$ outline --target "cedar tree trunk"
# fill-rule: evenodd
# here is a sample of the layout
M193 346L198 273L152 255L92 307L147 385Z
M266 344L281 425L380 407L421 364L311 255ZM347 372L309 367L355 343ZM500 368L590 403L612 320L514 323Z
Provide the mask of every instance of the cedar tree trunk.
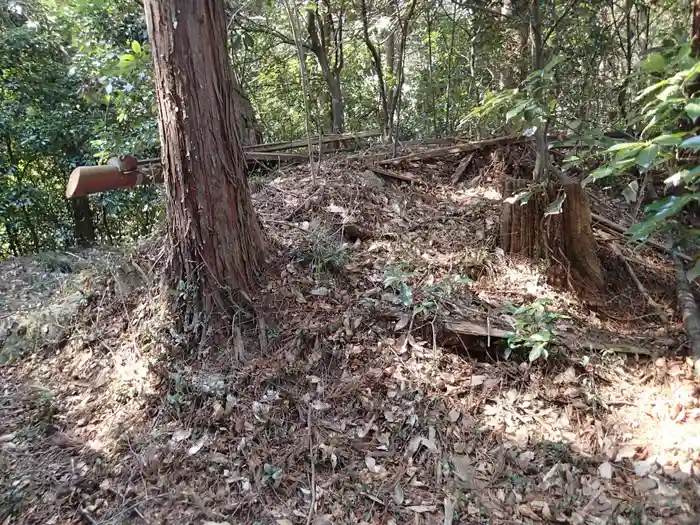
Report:
M230 313L254 289L264 258L264 236L252 206L245 174L246 165L238 129L234 78L226 48L226 20L223 0L145 0L144 4L153 57L166 198L166 217L170 244L169 279L181 291L184 329L196 330L202 315Z

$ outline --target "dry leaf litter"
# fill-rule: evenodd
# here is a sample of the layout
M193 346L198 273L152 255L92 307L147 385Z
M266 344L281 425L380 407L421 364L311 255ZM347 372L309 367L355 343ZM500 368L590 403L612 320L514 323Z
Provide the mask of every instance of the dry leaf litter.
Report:
M63 524L189 523L196 524L446 524L481 523L670 524L697 523L700 516L700 408L688 361L676 355L684 340L673 307L673 276L661 255L643 250L634 253L639 275L656 301L668 311L672 327L658 325L601 236L599 252L610 288L597 306L582 303L573 292L551 286L538 266L504 255L497 242L501 197L496 180L504 171L526 170L532 152L522 145L499 151L481 151L459 183L450 182L460 156L404 163L396 172L417 180L411 184L371 172L364 163L339 157L325 161L314 185L307 165L282 169L257 188L253 197L268 236L269 276L256 301L257 322L240 322L228 346L189 346L175 330L159 280L165 257L161 241L147 238L133 251L98 250L3 261L0 288L0 423L0 524ZM490 331L513 329L503 303L527 304L538 296L553 299L552 309L570 316L556 326L569 342L545 362L528 363L526 356L502 357L505 344ZM448 327L457 320L486 328L485 335L459 335ZM619 208L598 195L609 217Z

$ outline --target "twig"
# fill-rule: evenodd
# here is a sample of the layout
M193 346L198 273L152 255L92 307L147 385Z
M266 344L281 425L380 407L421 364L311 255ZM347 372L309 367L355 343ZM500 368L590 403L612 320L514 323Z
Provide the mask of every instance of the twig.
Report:
M83 518L83 519L89 523L89 525L98 525L98 524L90 515L85 509L81 507L81 508L78 509L80 514Z
M451 180L451 183L454 184L458 183L461 179L475 156L475 152L472 152L469 156L462 160L458 166Z
M307 424L309 432L309 446L311 469L310 477L311 479L311 498L309 510L307 518L306 525L311 525L313 517L316 497L315 484L315 463L313 447L312 420L312 408L310 404L307 413Z
M399 173L395 173L372 165L367 165L367 169L379 175L386 177L408 182L416 182L419 180L415 177L413 177L403 174Z
M386 503L379 498L368 493L363 491L362 490L359 494L382 506L386 508Z
M651 178L651 171L647 170L645 174L642 182L637 192L637 201L632 216L635 221L637 220L646 191L647 186Z
M668 323L668 318L660 305L654 301L639 279L627 258L624 255L616 243L612 242L610 245L615 254L621 259L627 270L631 278L638 290L646 300L649 305L655 310L662 323Z

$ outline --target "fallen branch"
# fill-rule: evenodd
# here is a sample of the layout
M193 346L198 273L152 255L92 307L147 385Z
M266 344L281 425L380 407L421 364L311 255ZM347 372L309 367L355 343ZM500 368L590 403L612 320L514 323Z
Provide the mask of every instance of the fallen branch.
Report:
M309 433L309 448L311 468L310 473L310 488L311 492L310 505L307 517L306 525L311 525L313 517L315 504L316 504L315 471L315 462L313 444L312 414L312 408L309 404L307 415L307 425Z
M676 272L677 284L677 295L678 307L682 316L684 329L689 339L691 350L691 354L696 358L695 369L696 375L700 373L700 312L692 292L685 270L681 261L675 253L672 255Z
M474 157L475 153L473 151L469 156L464 158L460 163L455 171L451 180L451 184L457 184L462 178L467 169L472 161Z
M614 241L610 245L612 250L621 259L627 270L632 280L640 293L645 298L647 302L655 311L663 324L667 323L668 319L663 309L659 304L655 302L637 276L628 259L622 252Z
M618 233L626 234L626 228L596 213L591 213L592 220ZM654 248L667 254L672 255L672 250L668 247L656 241L649 240L644 243ZM676 254L680 259L687 262L691 262L693 260L685 254Z
M643 348L637 345L622 343L597 341L593 340L582 340L574 334L564 333L557 333L559 341L572 350L583 348L587 348L605 351L630 354L643 355L652 357L660 353L647 348ZM484 337L492 337L504 339L508 338L511 332L503 329L491 326L491 323L486 321L480 322L465 320L446 319L443 324L445 329L459 335L464 335Z
M301 163L308 162L308 154L292 153L269 152L249 151L245 151L245 157L248 162L254 161L261 162L269 162L271 161L281 163Z
M417 182L419 179L415 177L399 173L395 173L378 167L374 165L369 165L369 164L365 167L369 170L379 175L386 177L408 182Z
M288 141L244 146L245 153L254 152L271 152L308 147L308 140L306 138ZM357 133L337 134L326 135L322 136L318 142L323 144L376 137L381 135L381 131L365 131Z
M451 146L431 149L381 161L378 163L381 165L396 165L405 161L424 160L435 158L443 156L479 150L486 147L498 145L505 145L522 143L532 140L528 137L518 137L506 136L478 141L469 143L458 144Z

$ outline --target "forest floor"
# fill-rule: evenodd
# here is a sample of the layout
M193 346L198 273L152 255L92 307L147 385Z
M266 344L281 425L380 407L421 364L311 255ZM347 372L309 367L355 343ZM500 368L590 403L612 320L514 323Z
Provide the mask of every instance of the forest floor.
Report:
M451 181L461 156L403 163L398 172L415 183L369 173L365 164L340 157L326 162L314 185L307 165L283 169L255 187L254 199L269 240L269 276L256 301L257 320L237 319L229 346L186 349L174 329L160 283L165 248L155 237L129 249L43 255L0 262L0 524L55 524L444 524L485 523L688 524L700 521L700 402L683 349L684 339L675 307L672 265L657 251L632 249L602 230L595 230L608 287L604 295L584 301L565 286L551 284L540 267L505 255L497 247L501 201L497 180L502 174L528 170L531 151L523 145L478 152L461 181ZM548 359L529 364L526 351L504 358L503 330L511 330L515 319L504 304L526 305L541 297L551 298L550 311L569 316L551 321L559 337ZM621 223L630 209L616 197L592 189L593 209ZM662 313L646 305L616 250L622 251Z

